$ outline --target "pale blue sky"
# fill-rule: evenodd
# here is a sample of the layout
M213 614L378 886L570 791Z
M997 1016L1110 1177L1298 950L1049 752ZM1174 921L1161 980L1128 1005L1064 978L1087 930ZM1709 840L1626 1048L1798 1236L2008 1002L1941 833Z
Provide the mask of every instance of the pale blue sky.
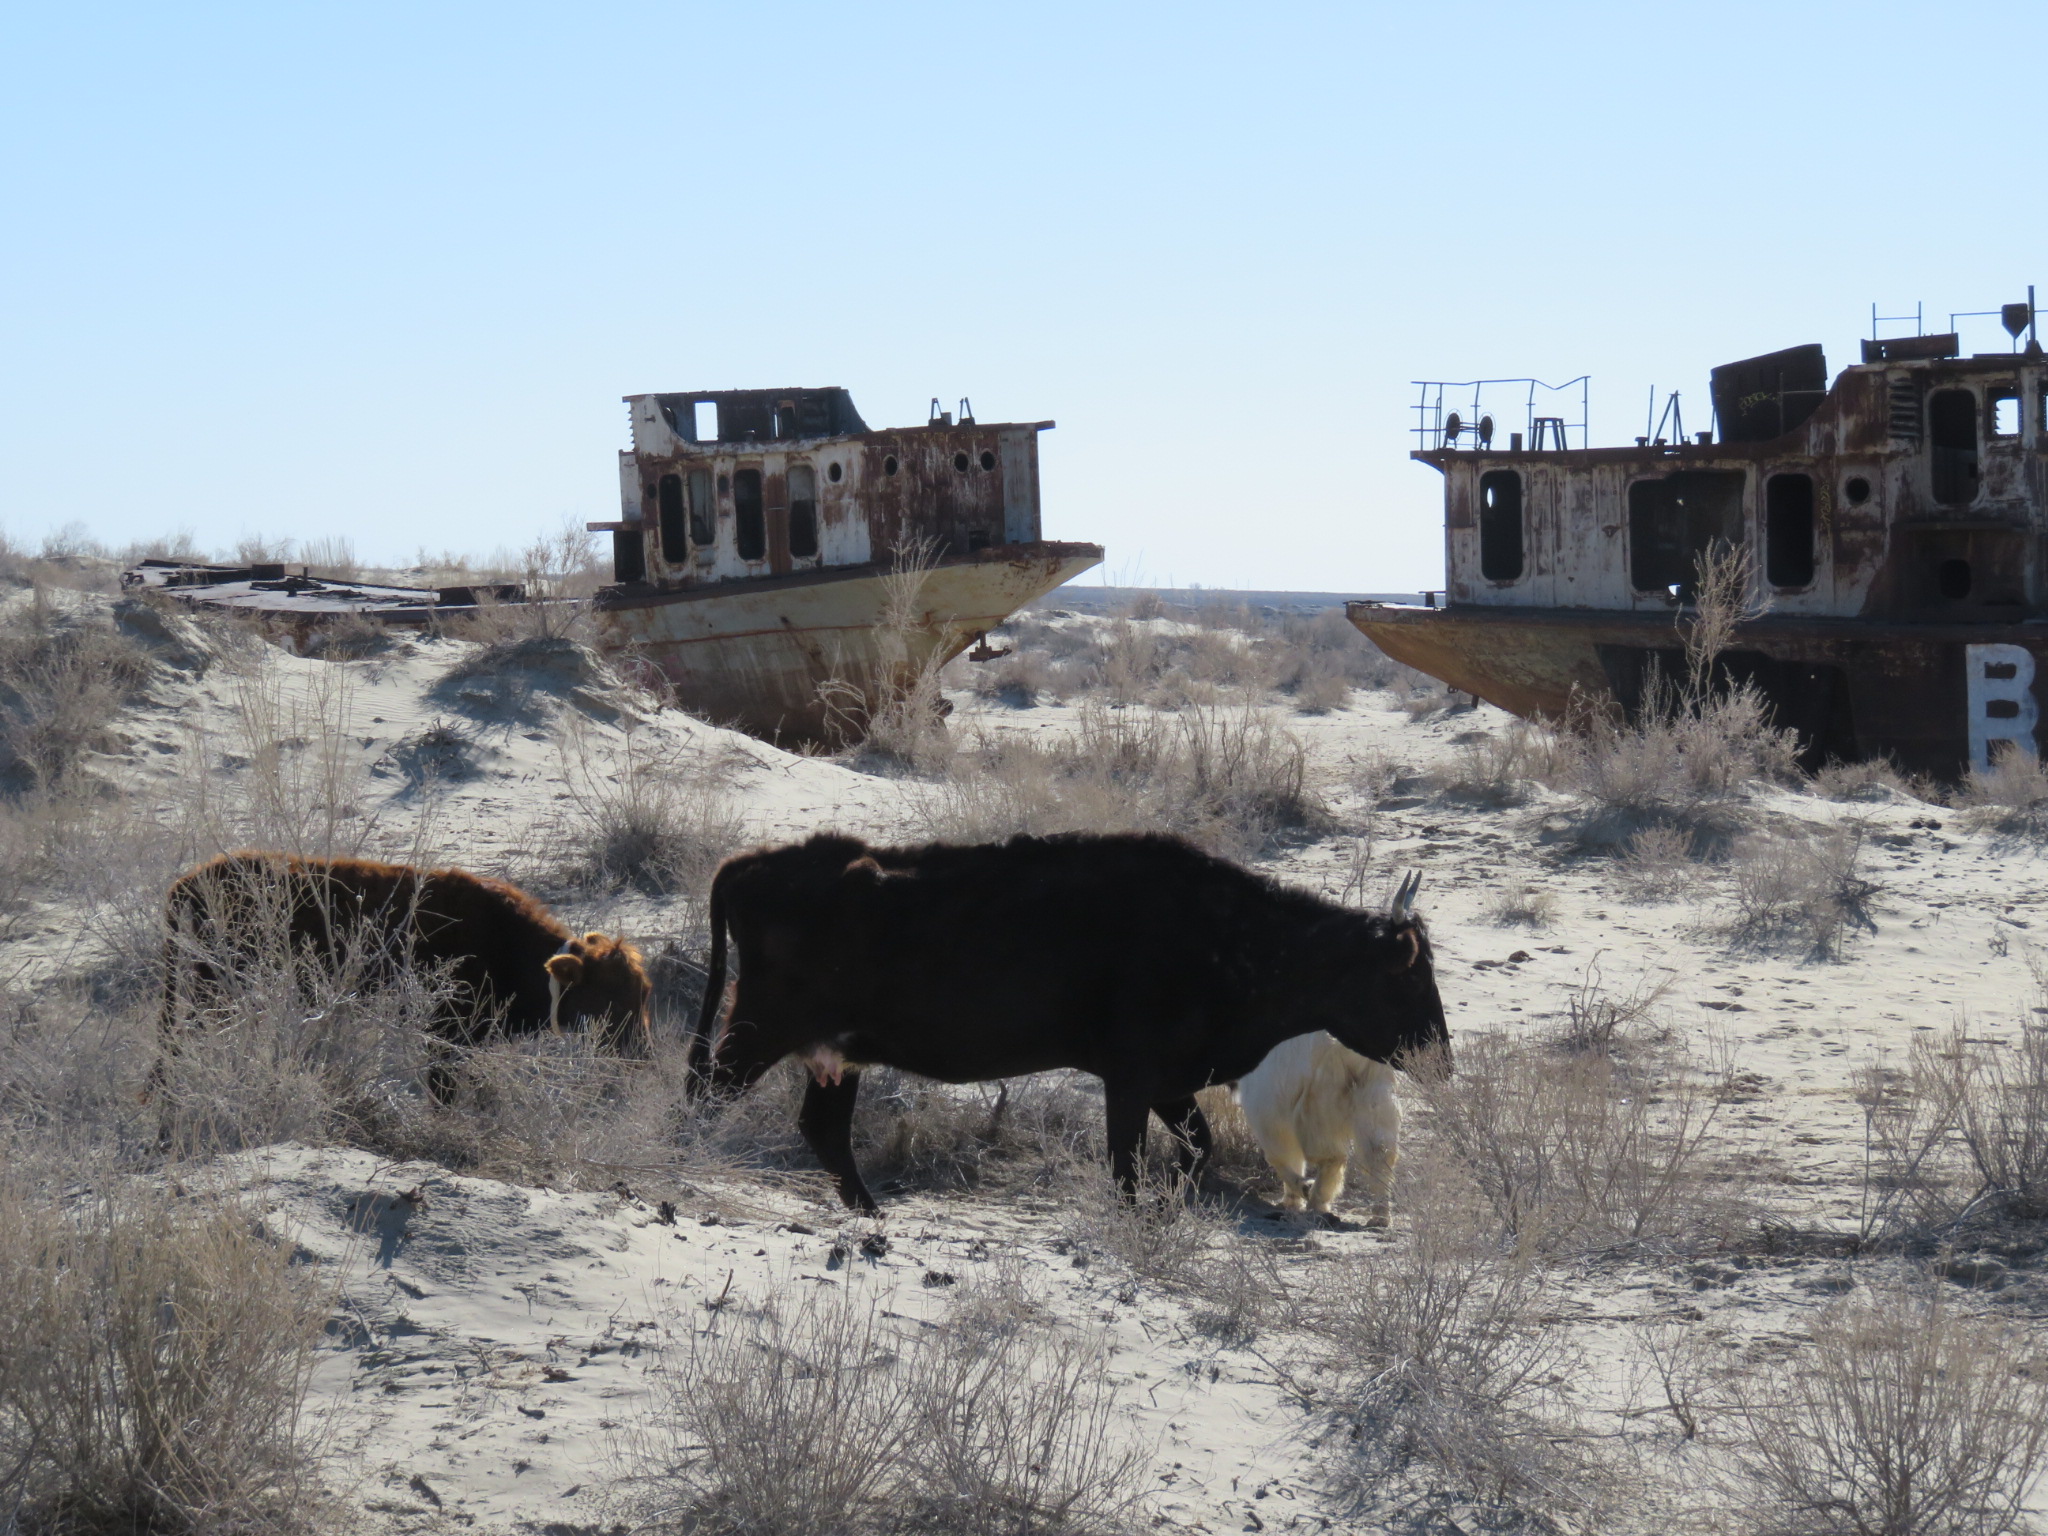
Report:
M1056 418L1043 441L1047 535L1104 542L1112 574L1178 584L1364 591L1436 584L1442 567L1437 476L1407 462L1411 378L1591 372L1595 441L1639 433L1649 387L1683 391L1689 427L1707 426L1706 371L1715 363L1807 340L1850 362L1870 308L1989 309L2047 281L2035 119L2043 9L2036 4L1335 6L463 4L29 6L0 10L0 531L26 543L75 520L112 543L187 528L202 544L346 534L363 556L408 560L419 547L483 552L614 511L626 392L842 383L874 425L922 421L929 396L971 397L982 420Z

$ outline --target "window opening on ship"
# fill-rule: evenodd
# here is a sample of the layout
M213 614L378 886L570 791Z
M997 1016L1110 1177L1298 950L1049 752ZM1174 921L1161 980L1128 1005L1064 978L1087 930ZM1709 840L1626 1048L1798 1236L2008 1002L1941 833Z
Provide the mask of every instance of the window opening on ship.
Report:
M719 441L718 408L715 401L698 401L692 407L693 428L695 440L699 442L715 442Z
M2019 394L2012 390L1998 390L1991 395L1989 417L1992 437L1996 438L2015 439L2021 434L2021 407Z
M842 466L838 461L833 461L828 465L827 476L829 481L836 483L842 479L843 471Z
M806 465L791 466L788 473L789 517L789 552L794 559L807 559L815 557L819 551L815 469Z
M1852 505L1861 505L1869 499L1872 489L1869 480L1860 476L1852 476L1844 482L1843 491L1845 499Z
M686 559L688 552L688 535L683 482L677 474L666 474L659 478L657 489L658 518L662 559L672 563Z
M992 451L984 450L980 456L981 468L985 471L993 471L996 465L996 456Z
M1815 574L1815 497L1812 477L1805 474L1781 474L1772 476L1766 486L1765 541L1766 549L1766 580L1775 588L1802 588L1811 585Z
M690 537L695 544L708 548L716 543L715 514L710 471L703 469L692 469L688 477L688 497Z
M892 476L896 475L899 467L898 460L893 454L884 458L883 467L885 475Z
M1937 568L1937 589L1941 597L1950 601L1960 601L1969 597L1973 584L1973 575L1971 565L1967 559L1949 558L1941 561Z
M645 550L643 534L638 530L613 530L613 559L615 580L622 583L641 581L645 575Z
M1976 399L1969 390L1951 389L1933 392L1928 403L1931 487L1935 501L1945 504L1965 504L1975 499L1979 480Z
M1628 525L1631 583L1639 591L1663 591L1679 601L1690 600L1695 590L1698 558L1717 540L1734 546L1743 543L1743 502L1745 475L1734 471L1681 471L1662 478L1636 481L1628 489Z
M957 472L966 473L971 465L967 453L961 452L955 454L953 462Z
M757 469L739 469L732 474L732 486L735 509L736 551L741 560L758 561L766 556L766 537L761 472Z
M1523 503L1521 475L1515 470L1497 470L1482 474L1479 485L1480 568L1482 576L1489 581L1511 582L1520 578L1524 564Z

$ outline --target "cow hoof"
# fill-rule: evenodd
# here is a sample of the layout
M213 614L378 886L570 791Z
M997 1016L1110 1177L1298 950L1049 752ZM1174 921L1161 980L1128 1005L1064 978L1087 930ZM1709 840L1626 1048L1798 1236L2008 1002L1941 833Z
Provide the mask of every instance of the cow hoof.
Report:
M1370 1214L1363 1225L1369 1230L1384 1230L1390 1228L1390 1217L1389 1213L1377 1211Z

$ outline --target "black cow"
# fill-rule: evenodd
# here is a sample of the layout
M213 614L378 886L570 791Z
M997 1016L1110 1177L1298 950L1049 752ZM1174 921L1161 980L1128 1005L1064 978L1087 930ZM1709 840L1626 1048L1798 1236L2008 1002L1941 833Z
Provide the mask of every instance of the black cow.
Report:
M693 1081L713 1092L742 1092L776 1062L795 1053L811 1070L799 1127L851 1208L876 1209L852 1157L851 1122L862 1064L887 1065L946 1082L982 1081L1059 1068L1087 1070L1104 1081L1108 1145L1116 1179L1131 1191L1150 1111L1176 1134L1183 1168L1192 1174L1212 1145L1195 1091L1248 1073L1279 1041L1320 1029L1377 1061L1449 1044L1427 936L1406 882L1389 915L1360 913L1274 882L1171 838L1145 835L1017 837L1002 845L875 849L854 838L822 833L802 843L732 857L718 871L711 892L712 957L705 1001L692 1051ZM722 1030L728 929L738 952L739 978Z

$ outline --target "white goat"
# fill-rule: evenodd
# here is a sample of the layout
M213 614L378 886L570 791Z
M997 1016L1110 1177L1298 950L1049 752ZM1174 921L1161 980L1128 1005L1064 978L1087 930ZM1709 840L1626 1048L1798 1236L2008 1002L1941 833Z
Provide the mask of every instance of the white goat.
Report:
M1235 1094L1263 1154L1282 1179L1285 1209L1308 1208L1327 1217L1344 1188L1347 1160L1355 1140L1361 1155L1363 1184L1370 1204L1367 1227L1384 1228L1390 1223L1393 1176L1398 1159L1399 1106L1394 1093L1395 1068L1351 1051L1325 1032L1284 1040L1239 1082Z

